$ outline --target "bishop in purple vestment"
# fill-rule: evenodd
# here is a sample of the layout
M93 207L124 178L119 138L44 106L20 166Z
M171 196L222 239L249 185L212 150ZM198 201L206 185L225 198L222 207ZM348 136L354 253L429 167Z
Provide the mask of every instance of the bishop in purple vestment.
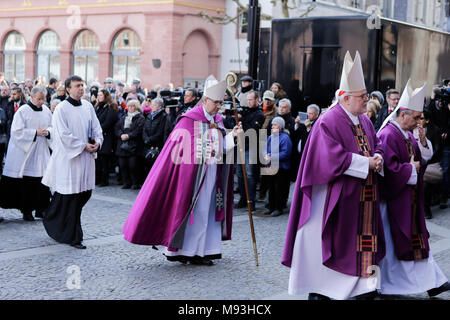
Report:
M384 177L381 181L381 211L386 239L386 255L380 264L381 269L380 278L380 294L416 294L428 291L429 295L433 296L450 289L447 279L434 260L430 250L429 238L424 215L424 202L423 177L426 167L426 163L432 156L430 141L417 142L411 131L416 128L422 115L426 85L413 91L408 81L397 108L385 122L378 135L383 144L384 154Z
M310 133L302 157L291 207L282 263L291 268L289 287L289 294L310 293L309 299L345 299L371 293L376 289L371 283L372 272L384 255L385 249L383 230L379 209L378 171L382 169L383 152L371 121L364 115L368 99L365 87L360 58L357 52L354 64L347 52L339 95L339 103L319 118Z
M231 240L231 232L233 201L233 183L232 166L223 161L216 161L222 153L220 149L225 146L227 150L234 147L234 137L241 128L236 126L233 131L226 136L221 116L217 113L221 105L225 91L225 83L221 82L206 89L202 103L181 117L160 153L137 197L123 228L123 233L126 240L136 244L160 246L168 260L186 263L212 265L212 259L220 258L220 240Z

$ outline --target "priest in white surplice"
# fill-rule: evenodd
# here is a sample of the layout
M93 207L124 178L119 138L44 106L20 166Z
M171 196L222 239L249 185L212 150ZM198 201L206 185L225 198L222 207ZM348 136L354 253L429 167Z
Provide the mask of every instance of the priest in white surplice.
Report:
M380 206L386 239L386 256L381 262L380 293L385 294L416 294L426 292L432 297L450 289L450 285L446 277L433 258L428 241L429 235L426 226L424 214L424 202L423 177L426 167L426 163L432 156L432 145L426 138L418 143L415 139L411 131L417 127L423 112L426 84L419 88L413 90L409 80L401 97L397 107L385 121L378 134L383 143L385 158L384 169L385 175L382 181L381 195L382 199Z
M51 135L53 151L47 169L41 183L49 186L53 194L52 200L44 218L44 226L50 237L59 242L69 244L79 249L87 248L82 242L83 236L81 225L81 212L83 207L89 199L95 186L95 153L103 141L102 130L91 103L81 99L84 93L83 80L77 76L71 76L64 82L69 97L58 105L53 114Z
M360 56L357 51L354 62L348 51L345 58L339 91L337 93L339 102L317 120L309 135L302 157L292 203L282 263L291 268L288 291L292 295L309 293L309 299L347 299L353 297L368 298L376 296L376 287L373 283L373 272L384 255L385 250L383 230L379 211L377 174L382 168L382 149L371 122L365 115L368 98Z
M48 188L40 183L50 157L48 139L50 138L49 131L52 115L48 107L44 105L46 98L46 89L43 87L34 87L31 91L31 100L26 104L21 106L14 115L11 127L11 136L0 186L1 206L4 208L19 208L23 215L23 219L27 221L34 221L32 211L35 210L35 216L41 218L44 210L47 208L51 196Z

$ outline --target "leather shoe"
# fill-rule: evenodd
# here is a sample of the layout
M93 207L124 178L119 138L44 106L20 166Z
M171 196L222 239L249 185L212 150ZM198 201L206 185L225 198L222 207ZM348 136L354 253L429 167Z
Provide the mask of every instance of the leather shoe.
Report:
M0 217L0 223L4 221L4 218Z
M85 249L87 248L81 241L80 243L72 244L70 245L73 246L74 248L81 249Z
M379 295L377 291L373 291L371 292L359 295L354 297L356 301L357 300L375 300Z
M281 215L284 213L280 210L276 210L272 212L271 215L272 217L276 217Z
M440 286L440 287L428 290L427 292L429 296L429 297L433 297L438 295L444 292L449 291L450 291L450 283L448 282L447 282Z
M245 208L247 206L246 202L241 199L238 203L234 205L234 208Z
M271 215L271 214L274 210L269 209L265 211L264 214L265 215Z
M425 210L425 218L428 219L432 219L432 215L431 211L429 207L425 207L424 212Z
M131 187L131 185L126 184L122 186L121 189L130 189Z
M36 210L35 214L35 218L39 218L43 219L44 218L43 211L41 210Z
M332 300L329 297L322 295L314 293L309 293L308 298L308 300Z
M194 257L188 261L194 265L201 265L210 266L214 265L214 262L211 260L204 257Z
M35 220L32 214L30 213L23 213L23 220L28 221L35 221Z

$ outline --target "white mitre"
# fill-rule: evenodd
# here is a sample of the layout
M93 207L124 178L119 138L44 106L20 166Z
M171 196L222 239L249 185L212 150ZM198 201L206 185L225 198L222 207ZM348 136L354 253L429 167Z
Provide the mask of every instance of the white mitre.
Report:
M409 79L403 92L398 104L398 108L405 109L413 110L414 111L423 112L425 95L426 91L426 81L423 86L414 90L410 85L411 79Z
M204 93L203 96L215 101L223 101L225 95L226 87L226 81L224 80L219 82L213 75L210 75L205 81L204 89Z
M360 91L366 89L363 72L360 54L357 50L354 61L353 61L348 50L344 59L343 67L339 89L340 91L349 92L355 92Z
M379 131L386 126L389 122L396 114L399 109L406 110L410 110L414 111L423 112L425 95L426 91L426 81L423 86L414 90L410 85L411 79L409 79L404 90L397 106L389 116L385 120L379 130Z

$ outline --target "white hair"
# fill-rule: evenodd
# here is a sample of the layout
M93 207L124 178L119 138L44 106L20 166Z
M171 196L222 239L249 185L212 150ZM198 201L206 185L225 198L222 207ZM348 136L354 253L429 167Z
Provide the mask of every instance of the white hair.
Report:
M312 104L307 107L307 111L311 109L314 109L318 115L320 113L320 109L318 105L314 104Z
M56 105L62 102L61 101L60 99L52 99L50 103L50 106L53 106L55 103Z
M283 102L287 104L289 109L291 109L291 101L289 99L285 98L284 98L280 100L278 104L279 105Z
M45 87L41 86L36 86L32 88L30 94L33 98L37 93L43 93L45 97L47 95L47 91Z

